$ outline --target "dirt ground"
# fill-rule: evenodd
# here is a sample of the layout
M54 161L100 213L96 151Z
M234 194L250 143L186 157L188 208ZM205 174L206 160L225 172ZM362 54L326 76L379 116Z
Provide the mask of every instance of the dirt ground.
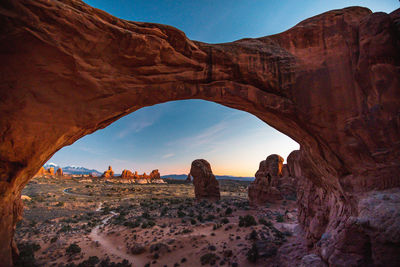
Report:
M23 221L18 222L15 239L20 251L20 258L16 266L182 266L276 266L276 253L280 246L295 238L295 228L297 224L297 212L294 200L284 200L274 204L267 204L262 207L250 207L247 198L247 188L250 182L223 180L219 180L222 199L215 203L205 201L195 202L193 184L180 181L170 181L166 184L131 184L113 183L97 178L88 179L52 177L36 177L23 190L25 208Z

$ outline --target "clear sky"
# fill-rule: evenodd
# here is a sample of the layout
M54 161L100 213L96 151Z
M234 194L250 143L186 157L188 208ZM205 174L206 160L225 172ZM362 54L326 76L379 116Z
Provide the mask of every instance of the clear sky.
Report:
M104 129L84 137L73 144L58 151L49 161L62 166L77 165L104 171L110 164L117 173L124 169L135 170L148 173L153 169L159 169L162 175L187 173L193 160L199 158L203 158L209 161L215 174L242 176L253 176L258 168L259 162L275 152L285 158L292 151L300 146L288 137L277 131L250 114L229 108L210 102L198 100L188 100L171 102L141 109L121 119ZM183 30L190 39L211 43L228 42L247 37L257 37L279 33L290 28L302 20L329 10L358 5L367 7L374 11L390 12L400 7L399 0L344 0L326 1L294 0L288 1L262 0L169 0L159 1L145 0L141 1L131 0L85 0L86 3L123 19L167 24Z

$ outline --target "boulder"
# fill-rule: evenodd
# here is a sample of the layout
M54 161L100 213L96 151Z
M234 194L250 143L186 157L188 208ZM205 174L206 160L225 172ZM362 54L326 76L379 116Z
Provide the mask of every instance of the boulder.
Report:
M215 201L219 200L220 198L219 184L212 172L210 164L206 160L202 159L198 159L193 161L191 165L190 174L193 178L193 182L195 191L195 196L198 201L204 199L208 200Z

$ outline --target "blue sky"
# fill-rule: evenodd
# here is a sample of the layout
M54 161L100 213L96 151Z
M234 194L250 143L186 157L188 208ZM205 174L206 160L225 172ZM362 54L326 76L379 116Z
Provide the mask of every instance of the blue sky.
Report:
M208 159L215 174L221 174L243 176L253 176L257 169L260 161L275 152L285 158L293 150L299 148L298 144L250 114L229 108L210 102L198 100L186 100L170 102L141 109L122 118L106 128L84 137L73 144L60 150L49 160L62 166L71 165L78 165L103 171L110 164L116 172L126 169L149 173L153 169L159 169L162 174L187 173L193 160L199 158ZM379 11L390 12L400 7L398 0L330 1L273 1L205 0L201 1L179 0L160 1L110 0L87 0L86 3L123 19L168 24L183 30L190 39L212 43L227 42L247 37L258 37L278 33L288 29L302 20L329 10L357 5L366 6L375 12Z

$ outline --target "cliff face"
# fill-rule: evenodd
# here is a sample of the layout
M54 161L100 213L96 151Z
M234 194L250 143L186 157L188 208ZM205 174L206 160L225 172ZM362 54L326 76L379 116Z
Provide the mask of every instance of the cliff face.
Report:
M394 216L365 208L374 199L373 191L400 187L400 93L399 9L391 14L372 13L366 8L355 7L332 11L307 19L285 32L276 35L221 44L209 44L191 41L180 31L170 26L121 20L77 0L51 1L5 0L0 2L0 103L0 193L0 235L1 239L0 257L5 265L11 265L12 238L21 210L20 193L25 184L56 151L88 134L105 127L117 119L142 107L173 100L186 99L204 99L249 112L297 141L301 146L298 165L305 180L298 185L305 189L299 197L301 220L310 245L326 262L339 264L347 259L361 261L367 260L389 266L395 256L381 256L386 254L399 255L399 240L382 233L381 228L367 228L358 223L358 218ZM363 241L370 250L360 252L349 250L349 243L356 238Z

